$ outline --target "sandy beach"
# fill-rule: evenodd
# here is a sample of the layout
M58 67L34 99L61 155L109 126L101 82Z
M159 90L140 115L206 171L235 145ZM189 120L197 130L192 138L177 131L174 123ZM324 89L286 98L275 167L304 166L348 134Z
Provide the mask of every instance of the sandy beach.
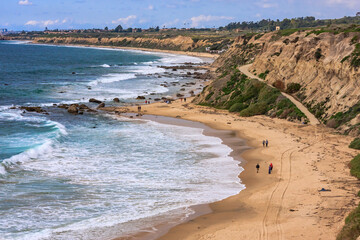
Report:
M245 161L241 163L245 170L238 176L247 188L236 195L219 202L211 203L210 207L212 212L195 218L172 228L158 239L331 239L335 239L337 233L341 230L346 216L358 204L356 195L359 189L358 181L349 174L348 162L356 155L356 150L347 148L352 137L335 134L332 130L320 125L316 126L304 125L279 119L273 119L263 116L243 118L229 112L191 104L188 97L188 104L176 99L172 104L158 103L142 106L142 114L165 116L200 122L214 129L234 131L238 137L246 140L251 149L244 152L240 155ZM149 234L141 234L129 239L149 239ZM268 175L268 166L272 162L274 166L273 172ZM269 147L263 147L261 143L265 139L269 139ZM260 163L260 172L256 173L256 163ZM130 107L130 111L137 112L137 107ZM120 109L106 108L111 111ZM320 191L323 187L327 191Z

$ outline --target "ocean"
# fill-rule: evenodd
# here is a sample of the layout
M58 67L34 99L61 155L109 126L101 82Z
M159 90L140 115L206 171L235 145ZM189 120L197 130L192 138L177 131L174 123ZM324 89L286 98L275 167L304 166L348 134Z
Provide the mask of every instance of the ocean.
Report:
M157 66L181 65L187 62L202 63L203 59L187 56L101 48L37 45L13 41L0 41L0 239L109 239L130 234L163 222L176 221L194 213L189 206L217 201L238 193L244 188L238 177L241 168L230 155L231 149L222 143L221 139L203 134L204 129L164 124L148 120L133 119L106 114L86 113L82 115L72 115L53 104L84 103L92 107L97 107L87 101L91 98L102 100L108 105L119 106L138 102L137 96L159 97L176 94L180 88L189 88L194 79ZM47 113L32 113L20 110L19 106L41 106ZM120 104L111 100L116 97L120 99Z

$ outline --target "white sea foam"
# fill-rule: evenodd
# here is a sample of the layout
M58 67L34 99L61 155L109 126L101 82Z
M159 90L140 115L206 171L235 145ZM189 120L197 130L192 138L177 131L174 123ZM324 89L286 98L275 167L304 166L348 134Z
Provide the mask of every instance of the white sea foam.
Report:
M103 64L99 66L106 68L110 68L111 66L107 64Z
M94 80L89 83L89 85L94 86L95 86L101 83L108 83L120 81L126 80L134 78L136 78L135 74L126 74L122 73L124 74L108 74L103 76L98 79Z

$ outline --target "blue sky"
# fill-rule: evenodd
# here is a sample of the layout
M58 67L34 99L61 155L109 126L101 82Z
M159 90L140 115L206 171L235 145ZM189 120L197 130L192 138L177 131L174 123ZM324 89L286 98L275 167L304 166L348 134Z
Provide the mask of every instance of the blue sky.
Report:
M314 16L321 19L330 18L339 18L345 16L353 16L360 11L360 0L156 0L41 0L0 0L0 28L7 28L11 30L42 30L46 27L51 29L103 28L107 26L112 29L120 23L124 28L131 27L138 27L145 28L158 26L163 27L204 27L223 26L230 22L247 21L257 21L263 19L279 19L306 16Z

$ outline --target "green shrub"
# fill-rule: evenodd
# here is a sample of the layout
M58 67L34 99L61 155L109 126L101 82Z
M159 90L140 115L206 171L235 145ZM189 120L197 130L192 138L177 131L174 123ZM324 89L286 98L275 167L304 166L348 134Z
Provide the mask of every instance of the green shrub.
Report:
M240 103L236 103L234 104L229 108L229 112L239 112L248 107L244 104L239 102Z
M263 73L260 73L259 76L259 78L264 79L264 81L269 72L269 70L267 70Z
M205 99L206 101L209 100L214 93L215 92L210 92L206 97Z
M321 52L322 52L321 48L318 48L315 53L315 59L318 61L322 56Z
M345 224L341 231L337 236L337 240L356 240L360 234L360 205L348 215L345 220ZM360 155L359 153L350 163L350 174L360 179Z
M256 104L252 104L247 108L245 109L240 112L240 116L247 117L257 115L261 115L266 113L267 111L267 104L265 103L254 103Z
M350 143L349 147L351 148L360 150L360 138L356 138Z
M338 235L336 239L339 240L356 240L360 234L360 205L348 215L345 220L345 225L341 231Z
M292 94L298 92L300 90L301 86L299 83L290 83L287 85L287 89L286 92Z
M355 158L351 160L350 165L350 171L351 175L357 177L359 180L360 178L360 154L355 157Z

